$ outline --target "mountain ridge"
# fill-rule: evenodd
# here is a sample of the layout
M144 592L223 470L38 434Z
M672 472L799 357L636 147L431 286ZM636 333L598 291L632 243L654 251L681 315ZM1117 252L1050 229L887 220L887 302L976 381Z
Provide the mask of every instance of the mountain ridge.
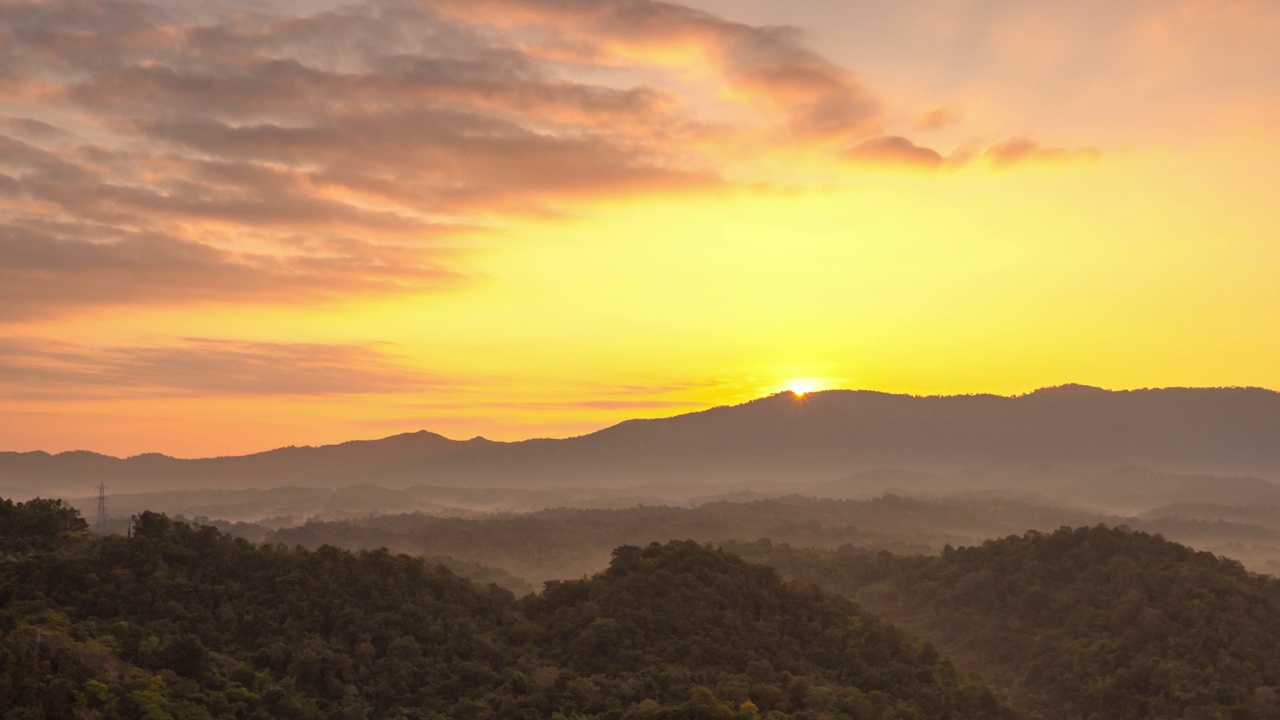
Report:
M427 430L329 445L284 447L247 455L184 459L149 453L123 459L82 450L56 454L0 452L0 485L42 490L102 481L124 483L119 491L185 487L245 487L271 485L333 486L365 482L399 486L424 483L522 487L595 485L615 487L647 482L772 483L830 480L857 472L885 468L954 473L1040 466L1103 468L1134 466L1166 471L1280 478L1280 393L1260 388L1173 388L1111 391L1079 385L1062 385L1016 396L989 395L913 396L862 390L829 390L798 395L788 392L665 418L628 420L586 435L561 439L537 438L519 441L453 440Z

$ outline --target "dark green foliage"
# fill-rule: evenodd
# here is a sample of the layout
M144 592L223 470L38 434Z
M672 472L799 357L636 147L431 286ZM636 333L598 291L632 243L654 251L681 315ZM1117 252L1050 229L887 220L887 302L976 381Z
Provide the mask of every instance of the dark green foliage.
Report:
M811 711L851 717L881 717L893 712L906 717L998 717L1006 713L990 690L957 673L951 664L925 652L905 635L838 596L785 584L772 570L688 541L617 548L608 571L586 580L548 583L543 595L525 600L528 615L548 630L548 653L556 664L591 681L596 702L581 709L601 711L607 699L622 695L674 705L689 699L673 717L732 717L717 709L715 697L732 699L734 708L749 699L762 711ZM702 686L715 686L714 696Z
M39 707L52 718L75 706L118 717L184 716L183 704L222 709L215 717L394 717L400 704L414 708L410 716L445 715L465 692L495 692L508 661L507 649L487 635L519 640L534 630L518 611L510 594L492 587L478 587L444 569L380 550L357 555L327 547L314 552L250 544L207 528L196 528L145 512L135 520L132 537L96 537L68 552L34 553L10 559L0 567L0 605L7 607L4 662L0 666L0 714L17 707ZM53 684L39 681L41 670L58 678Z
M313 550L259 545L145 512L135 519L131 537L87 535L73 513L58 536L35 535L0 558L0 718L541 718L757 718L906 718L1010 715L990 690L842 599L786 585L772 571L692 543L619 549L609 571L589 580L550 584L543 593L518 600L500 587L479 585L421 560L378 550L355 554L327 546ZM62 511L46 503L6 504L0 537L19 538L15 528Z
M1047 718L1280 718L1280 582L1246 572L1238 562L1190 549L1147 534L1100 526L1015 536L930 557L900 557L845 548L835 551L799 549L762 542L733 546L734 550L801 580L814 582L855 598L874 610L932 640L940 649L1009 692L1015 703Z
M16 504L9 499L0 498L0 553L20 553L38 550L51 550L60 543L67 541L77 534L87 531L88 526L76 510L57 499L36 499Z

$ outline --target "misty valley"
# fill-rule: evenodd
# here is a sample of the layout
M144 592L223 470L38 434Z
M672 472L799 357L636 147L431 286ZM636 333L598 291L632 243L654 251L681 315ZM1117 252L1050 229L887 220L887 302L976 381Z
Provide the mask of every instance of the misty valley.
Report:
M522 443L457 442L422 433L366 442L196 462L147 455L123 460L88 454L0 453L0 632L0 716L7 718L1029 718L1280 718L1280 487L1276 478L1280 395L1242 390L1107 392L1069 386L1015 398L920 398L837 392L779 395L744 405L620 426L576 439Z

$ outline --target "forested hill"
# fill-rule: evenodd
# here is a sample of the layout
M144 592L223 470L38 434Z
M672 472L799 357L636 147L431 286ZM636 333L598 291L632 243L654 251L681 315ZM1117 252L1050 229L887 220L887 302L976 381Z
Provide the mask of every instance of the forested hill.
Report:
M1280 393L1256 388L1175 388L1114 392L1079 386L1063 386L1012 398L990 395L919 397L862 391L825 391L800 396L784 393L742 404L662 419L630 421L578 438L516 442L454 441L427 432L314 448L283 448L249 456L183 460L153 454L121 459L88 453L0 453L0 487L79 495L102 479L117 492L204 487L335 486L370 483L399 488L417 484L524 488L565 486L622 487L645 483L747 483L768 484L827 481L861 471L894 468L951 472L969 469L1014 469L1043 465L1078 468L1144 467L1153 470L1280 479Z
M259 546L147 512L138 517L131 537L89 535L77 514L55 501L0 502L0 716L7 718L460 718L721 718L1017 718L980 682L955 670L947 660L838 596L783 583L773 571L691 542L619 548L608 570L590 579L550 584L543 593L519 599L494 586L480 586L421 560L388 553Z
M1235 562L1142 533L1100 526L1015 536L930 557L903 557L845 547L835 551L800 549L764 542L734 545L730 549L803 582L812 582L859 600L868 608L934 642L940 650L1010 693L1013 702L1044 718L1280 718L1280 583L1270 577L1251 575Z

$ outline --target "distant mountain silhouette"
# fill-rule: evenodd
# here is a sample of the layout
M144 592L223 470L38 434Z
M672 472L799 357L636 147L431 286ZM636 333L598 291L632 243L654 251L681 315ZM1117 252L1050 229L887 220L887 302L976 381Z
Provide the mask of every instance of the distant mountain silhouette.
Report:
M0 453L0 488L85 494L84 488L104 481L117 492L206 487L341 486L372 482L389 487L417 485L523 488L569 486L621 487L657 483L723 483L769 485L824 482L885 467L929 473L1007 473L1010 469L1044 467L1096 470L1130 466L1165 472L1255 476L1280 480L1280 392L1251 388L1112 391L1069 384L1016 397L985 395L919 397L866 391L824 391L798 396L785 392L746 403L656 420L631 420L585 436L561 440L541 439L518 442L454 441L426 431L320 447L289 447L246 456L186 460L151 454L122 459L91 453Z

